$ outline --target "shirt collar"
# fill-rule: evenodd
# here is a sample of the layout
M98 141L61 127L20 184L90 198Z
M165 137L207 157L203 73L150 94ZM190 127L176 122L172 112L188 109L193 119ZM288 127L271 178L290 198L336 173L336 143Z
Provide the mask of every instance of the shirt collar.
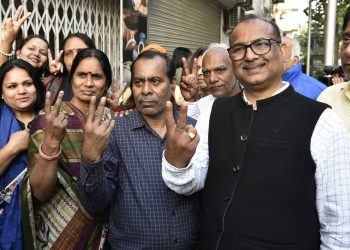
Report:
M350 100L350 82L349 80L345 87L345 93L346 97Z
M282 81L283 86L272 95L273 96L274 96L282 92L287 89L290 85L288 82ZM242 93L242 98L244 102L248 105L252 105L252 104L247 98L245 94L245 90L243 90Z

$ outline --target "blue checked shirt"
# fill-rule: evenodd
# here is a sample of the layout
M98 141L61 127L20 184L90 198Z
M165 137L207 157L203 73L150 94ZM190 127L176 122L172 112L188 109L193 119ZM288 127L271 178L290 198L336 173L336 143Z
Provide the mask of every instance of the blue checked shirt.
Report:
M168 188L162 180L161 169L162 152L165 148L165 138L161 138L144 120L138 112L134 112L123 118L116 118L116 124L114 128L108 145L100 162L93 164L89 164L82 160L79 182L79 192L81 201L91 214L98 214L109 206L109 231L108 240L113 249L161 249L182 250L195 248L198 240L199 223L198 214L199 207L198 195L186 196L177 194ZM189 123L194 124L194 120L189 117Z

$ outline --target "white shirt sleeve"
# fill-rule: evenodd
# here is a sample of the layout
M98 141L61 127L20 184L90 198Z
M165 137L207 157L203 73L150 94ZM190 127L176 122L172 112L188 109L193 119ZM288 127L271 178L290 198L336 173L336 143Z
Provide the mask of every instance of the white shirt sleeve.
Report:
M197 103L198 103L198 101L196 102L187 102L187 108L188 106L187 115L188 116L194 119L198 120L199 115L199 111Z
M197 146L196 151L187 167L181 169L173 166L167 162L165 158L163 152L162 165L162 176L165 183L168 187L177 193L181 194L190 195L202 189L204 186L208 168L209 155L208 152L208 138L209 122L211 111L211 105L206 112L202 112L196 125L197 133L200 137L199 143Z
M316 204L320 223L321 245L321 250L341 250L350 249L350 138L343 123L333 110L327 108L320 117L315 127L311 140L311 153L316 165L316 171L315 175L316 185Z

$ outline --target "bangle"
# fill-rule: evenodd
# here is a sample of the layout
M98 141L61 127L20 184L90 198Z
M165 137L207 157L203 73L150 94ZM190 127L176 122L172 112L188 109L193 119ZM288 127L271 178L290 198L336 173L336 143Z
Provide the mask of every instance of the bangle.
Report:
M0 54L7 57L11 57L12 56L12 52L10 53L6 53L0 50Z
M60 155L62 150L61 145L59 151L56 155L52 156L49 156L43 153L42 148L42 142L39 147L39 155L44 159L48 161L56 160Z

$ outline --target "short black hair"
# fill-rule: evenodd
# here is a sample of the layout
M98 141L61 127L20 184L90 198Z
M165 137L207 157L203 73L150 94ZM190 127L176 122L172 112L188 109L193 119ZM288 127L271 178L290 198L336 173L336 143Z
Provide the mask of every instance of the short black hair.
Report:
M349 6L346 11L344 17L343 21L342 30L344 32L348 23L350 20L350 6Z
M280 42L281 42L281 33L279 28L277 24L272 20L265 19L253 14L250 14L243 16L239 21L237 25L241 23L246 22L252 20L260 20L269 24L272 26L275 37L276 40ZM234 28L231 32L230 39L230 45L231 43L231 37L232 33L235 29Z
M191 57L189 61L189 66L190 70L192 70L194 59L197 58L198 60L198 57L203 56L204 52L209 48L206 46L202 46L204 47L200 47L196 49L196 50Z
M151 50L149 50L139 54L138 56L132 64L130 68L131 72L131 78L133 79L134 74L135 64L138 60L143 59L152 59L156 57L160 57L164 59L166 63L167 69L166 76L169 78L170 84L174 78L176 70L174 62L166 55L161 53L157 51ZM131 80L130 87L132 87L133 80Z
M83 59L93 57L95 58L101 63L102 69L106 78L106 83L104 95L106 95L108 89L111 85L112 83L112 72L110 63L108 58L107 55L103 52L97 49L92 48L88 48L80 50L73 61L71 69L69 76L70 83L76 70L78 66Z
M60 51L64 50L64 47L69 39L74 38L78 38L83 41L83 43L88 47L86 48L91 48L96 49L96 46L92 39L86 34L77 32L78 33L73 33L68 35L60 44ZM64 53L63 53L61 58L61 62L64 67L64 71L63 72L64 74L68 74L68 72L64 63Z
M45 89L37 70L29 63L21 59L11 59L13 60L6 61L0 68L0 95L2 95L2 90L3 82L5 77L8 72L15 68L20 68L24 70L28 73L32 80L37 94L37 99L33 107L34 112L37 114L44 107ZM4 100L0 100L1 103Z
M173 52L172 59L175 65L175 68L183 67L182 59L184 56L187 60L191 55L191 50L187 48L183 47L177 47Z

